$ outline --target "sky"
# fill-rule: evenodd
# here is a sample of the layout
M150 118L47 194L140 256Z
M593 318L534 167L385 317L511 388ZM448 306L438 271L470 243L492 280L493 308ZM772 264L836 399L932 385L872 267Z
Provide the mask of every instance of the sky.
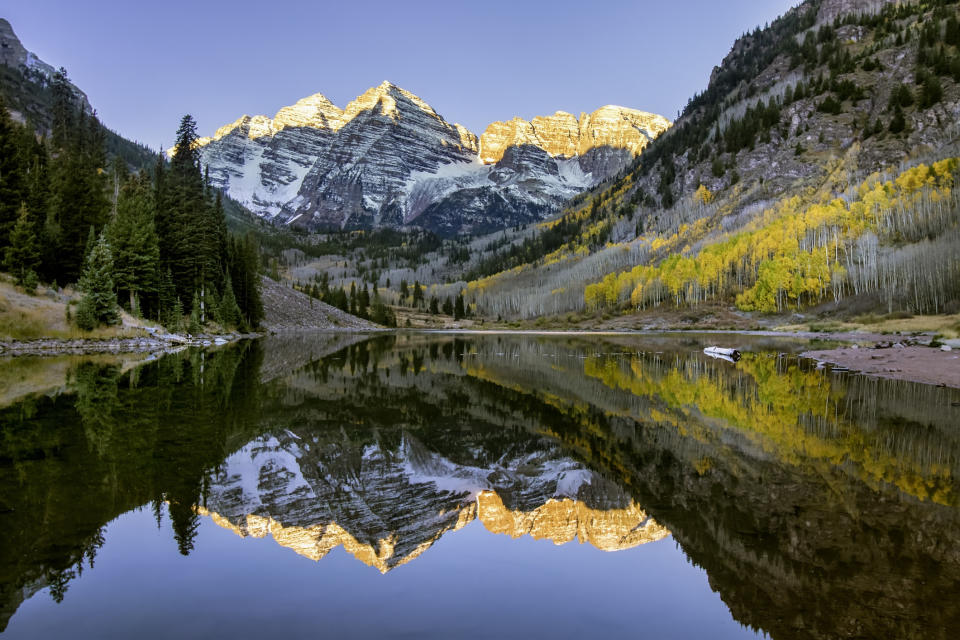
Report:
M766 23L796 4L798 0L577 0L405 0L269 1L169 0L138 2L127 0L7 0L0 4L0 16L8 19L25 47L53 66L65 66L72 81L85 91L106 126L155 149L170 145L182 114L195 116L201 136L245 114L274 115L278 109L319 91L340 107L385 79L420 96L448 121L460 123L480 135L489 123L518 116L527 119L561 110L576 114L612 104L658 113L673 120L693 94L705 88L712 68L723 59L736 37Z

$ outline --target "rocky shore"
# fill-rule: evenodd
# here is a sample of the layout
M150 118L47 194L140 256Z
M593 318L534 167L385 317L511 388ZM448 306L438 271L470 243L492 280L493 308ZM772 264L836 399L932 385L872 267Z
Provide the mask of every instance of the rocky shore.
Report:
M169 334L158 332L139 337L75 339L54 339L50 338L24 341L0 341L0 357L9 356L36 355L92 354L97 353L139 353L174 350L189 346L210 346L226 344L240 339L258 337L260 334L240 334L194 335Z
M906 341L902 342L881 342L871 347L856 345L826 350L808 351L801 355L838 368L847 369L868 375L950 387L960 388L960 350L950 344L933 347Z

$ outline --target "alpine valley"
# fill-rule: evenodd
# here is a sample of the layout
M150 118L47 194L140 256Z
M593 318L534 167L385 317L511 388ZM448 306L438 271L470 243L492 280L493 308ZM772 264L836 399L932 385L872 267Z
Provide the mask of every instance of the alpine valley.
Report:
M662 116L615 106L606 106L578 117L559 111L550 116L491 123L480 137L458 124L450 124L421 98L386 81L362 94L342 110L318 93L279 110L274 117L245 115L218 129L212 138L201 138L203 163L209 168L211 182L258 214L280 223L311 229L365 229L386 226L418 226L445 236L487 232L543 219L557 212L569 198L619 173L672 123Z
M960 639L960 0L733 0L729 2L467 3L300 3L295 12L228 1L106 4L54 0L11 5L25 43L0 19L0 638L216 638L628 638L829 640ZM309 91L359 91L370 77L392 76L435 97L461 90L458 125L407 89L383 81L343 106L316 92L268 115L234 117L258 90L272 110ZM149 149L106 127L95 109L114 100L144 109L130 125L155 138L176 131L169 149ZM669 109L690 94L675 120L619 105L486 123L500 117L610 101ZM722 59L699 35L709 28L722 39L781 11L779 17L738 37ZM79 54L73 81L44 39ZM699 59L700 91L675 70ZM205 132L189 112L219 109ZM476 15L497 20L495 43ZM164 32L161 46L131 36Z

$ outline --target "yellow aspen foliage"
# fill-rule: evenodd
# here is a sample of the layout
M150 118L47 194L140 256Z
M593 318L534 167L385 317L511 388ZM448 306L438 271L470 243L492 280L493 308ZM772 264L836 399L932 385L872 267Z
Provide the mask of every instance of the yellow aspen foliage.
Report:
M704 206L711 204L714 199L714 194L701 184L693 195L693 199L694 203Z
M707 243L702 240L707 234L707 219L681 225L673 236L654 238L650 244L652 253L670 253L657 265L639 265L613 278L608 274L601 282L588 286L584 302L592 308L629 303L636 308L659 304L669 297L675 304L694 304L720 295L735 299L739 309L774 312L792 305L814 304L841 289L849 274L845 263L864 235L885 233L896 240L904 227L915 223L915 212L942 210L944 201L952 197L952 188L960 163L960 158L949 158L930 165L921 164L902 171L895 179L884 181L877 174L871 175L860 185L852 202L820 194L814 203L804 206L799 196L787 198L758 215L738 233L717 236ZM709 193L702 185L695 195L695 200Z

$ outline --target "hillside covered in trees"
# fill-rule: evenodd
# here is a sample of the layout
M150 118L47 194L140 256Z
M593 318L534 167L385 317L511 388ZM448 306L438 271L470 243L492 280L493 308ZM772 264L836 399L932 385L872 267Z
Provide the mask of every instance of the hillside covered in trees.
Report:
M195 124L190 116L184 116L177 134L177 149L169 164L161 157L154 157L152 167L131 167L120 153L108 159L105 129L80 101L62 69L52 78L49 135L39 135L33 123L17 124L0 97L0 254L4 266L28 292L41 282L59 285L75 284L85 294L74 319L82 330L116 322L118 303L131 313L160 322L171 328L198 331L210 321L223 328L256 328L263 314L260 298L260 254L255 237L228 234L222 198L205 181L197 154Z
M960 99L960 4L954 0L865 3L853 14L841 0L808 0L769 25L741 37L711 77L706 90L692 97L674 127L655 141L622 176L574 199L556 220L478 240L481 255L439 284L439 291L464 290L468 306L487 318L518 319L593 311L642 312L658 306L687 307L711 300L744 310L779 311L856 300L880 310L926 313L956 312L960 306L960 230L954 184L957 175Z

